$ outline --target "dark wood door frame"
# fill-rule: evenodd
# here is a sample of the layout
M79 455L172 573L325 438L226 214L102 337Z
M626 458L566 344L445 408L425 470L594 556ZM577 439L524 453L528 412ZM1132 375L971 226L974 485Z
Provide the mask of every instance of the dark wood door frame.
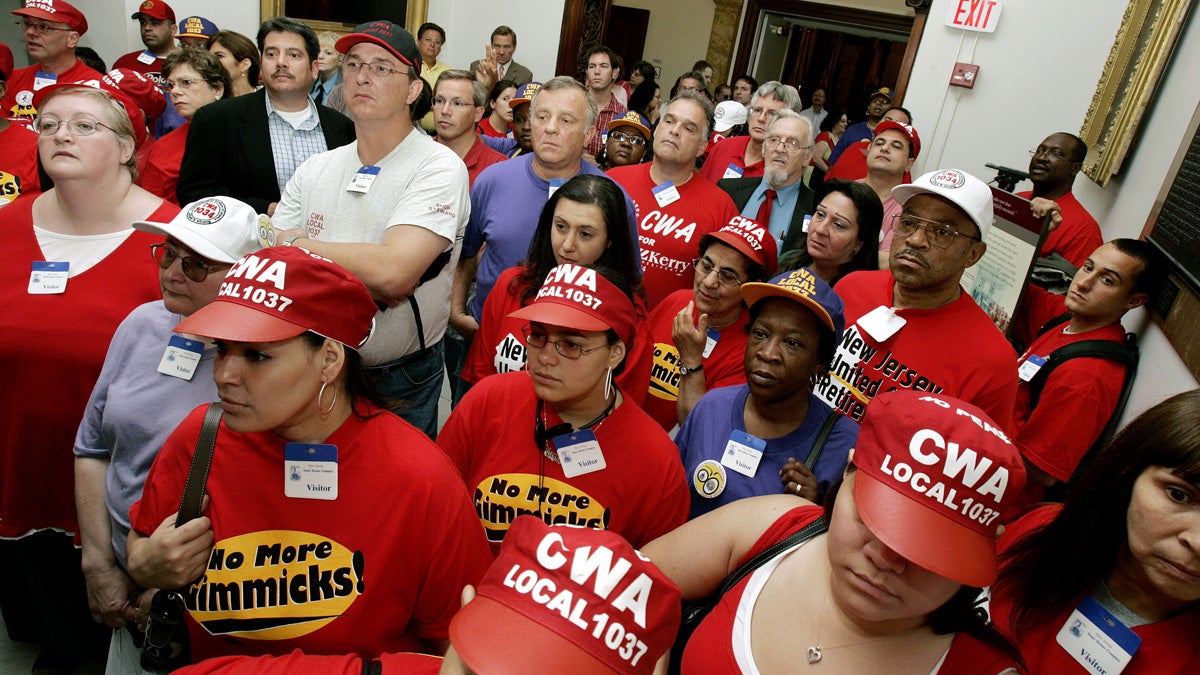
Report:
M580 60L584 45L589 47L598 43L608 24L611 0L566 0L564 8L556 70L556 75L568 75L577 77L582 71Z
M734 60L733 74L748 72L754 46L760 13L765 11L824 19L841 22L875 26L889 31L909 33L908 45L896 84L896 103L902 101L924 27L931 0L906 0L906 4L916 10L916 18L798 0L747 0L744 19Z

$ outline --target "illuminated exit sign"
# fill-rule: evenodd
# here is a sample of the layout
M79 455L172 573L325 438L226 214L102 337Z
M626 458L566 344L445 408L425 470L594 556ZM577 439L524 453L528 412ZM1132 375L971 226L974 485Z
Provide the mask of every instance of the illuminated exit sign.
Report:
M980 32L994 32L1001 12L1002 6L1000 0L950 0L946 16L946 25L950 27Z

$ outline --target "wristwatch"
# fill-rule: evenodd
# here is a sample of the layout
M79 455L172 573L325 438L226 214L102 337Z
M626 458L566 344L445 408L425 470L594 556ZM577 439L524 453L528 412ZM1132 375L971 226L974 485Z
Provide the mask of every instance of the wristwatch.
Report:
M681 376L686 376L692 373L699 372L703 370L703 364L698 365L694 367L685 366L681 364L679 367L679 372Z

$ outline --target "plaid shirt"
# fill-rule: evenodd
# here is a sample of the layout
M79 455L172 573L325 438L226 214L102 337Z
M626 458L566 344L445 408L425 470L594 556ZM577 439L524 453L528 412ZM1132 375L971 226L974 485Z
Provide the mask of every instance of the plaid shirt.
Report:
M595 123L595 132L586 147L586 152L594 156L603 148L608 125L614 118L626 112L627 108L618 101L615 95L610 95L610 102L600 110Z
M269 131L273 157L280 194L284 193L286 185L298 167L312 155L327 151L328 147L322 130L316 105L309 98L308 103L309 116L298 128L294 128L276 110L271 103L270 96L265 97Z

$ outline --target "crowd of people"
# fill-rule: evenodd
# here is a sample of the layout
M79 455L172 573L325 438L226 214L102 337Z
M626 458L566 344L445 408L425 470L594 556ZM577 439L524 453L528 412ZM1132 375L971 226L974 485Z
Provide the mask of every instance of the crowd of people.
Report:
M1147 241L1109 240L1070 190L1087 148L1074 134L1052 133L1031 151L1029 208L1048 228L1039 254L1063 272L1060 285L1031 286L1007 336L961 287L964 273L986 256L995 218L992 187L959 168L910 175L922 145L913 117L884 85L870 88L863 113L825 109L831 89L737 76L721 85L703 59L673 82L644 60L628 67L604 44L580 53L580 77L536 73L516 62L517 32L496 27L482 58L460 69L438 59L448 34L433 22L411 31L384 19L321 35L294 18L266 18L253 39L148 0L134 14L144 45L103 73L79 57L87 17L64 0L27 0L15 11L31 66L14 70L10 47L0 45L0 222L18 255L0 279L7 418L0 447L0 608L11 639L41 646L35 673L69 673L80 659L104 660L108 673L155 672L165 646L187 644L170 665L188 673L387 672L786 673L802 668L923 673L1196 672L1200 665L1200 393L1182 393L1151 407L1108 442L1137 362L1121 318L1155 296L1165 265Z

